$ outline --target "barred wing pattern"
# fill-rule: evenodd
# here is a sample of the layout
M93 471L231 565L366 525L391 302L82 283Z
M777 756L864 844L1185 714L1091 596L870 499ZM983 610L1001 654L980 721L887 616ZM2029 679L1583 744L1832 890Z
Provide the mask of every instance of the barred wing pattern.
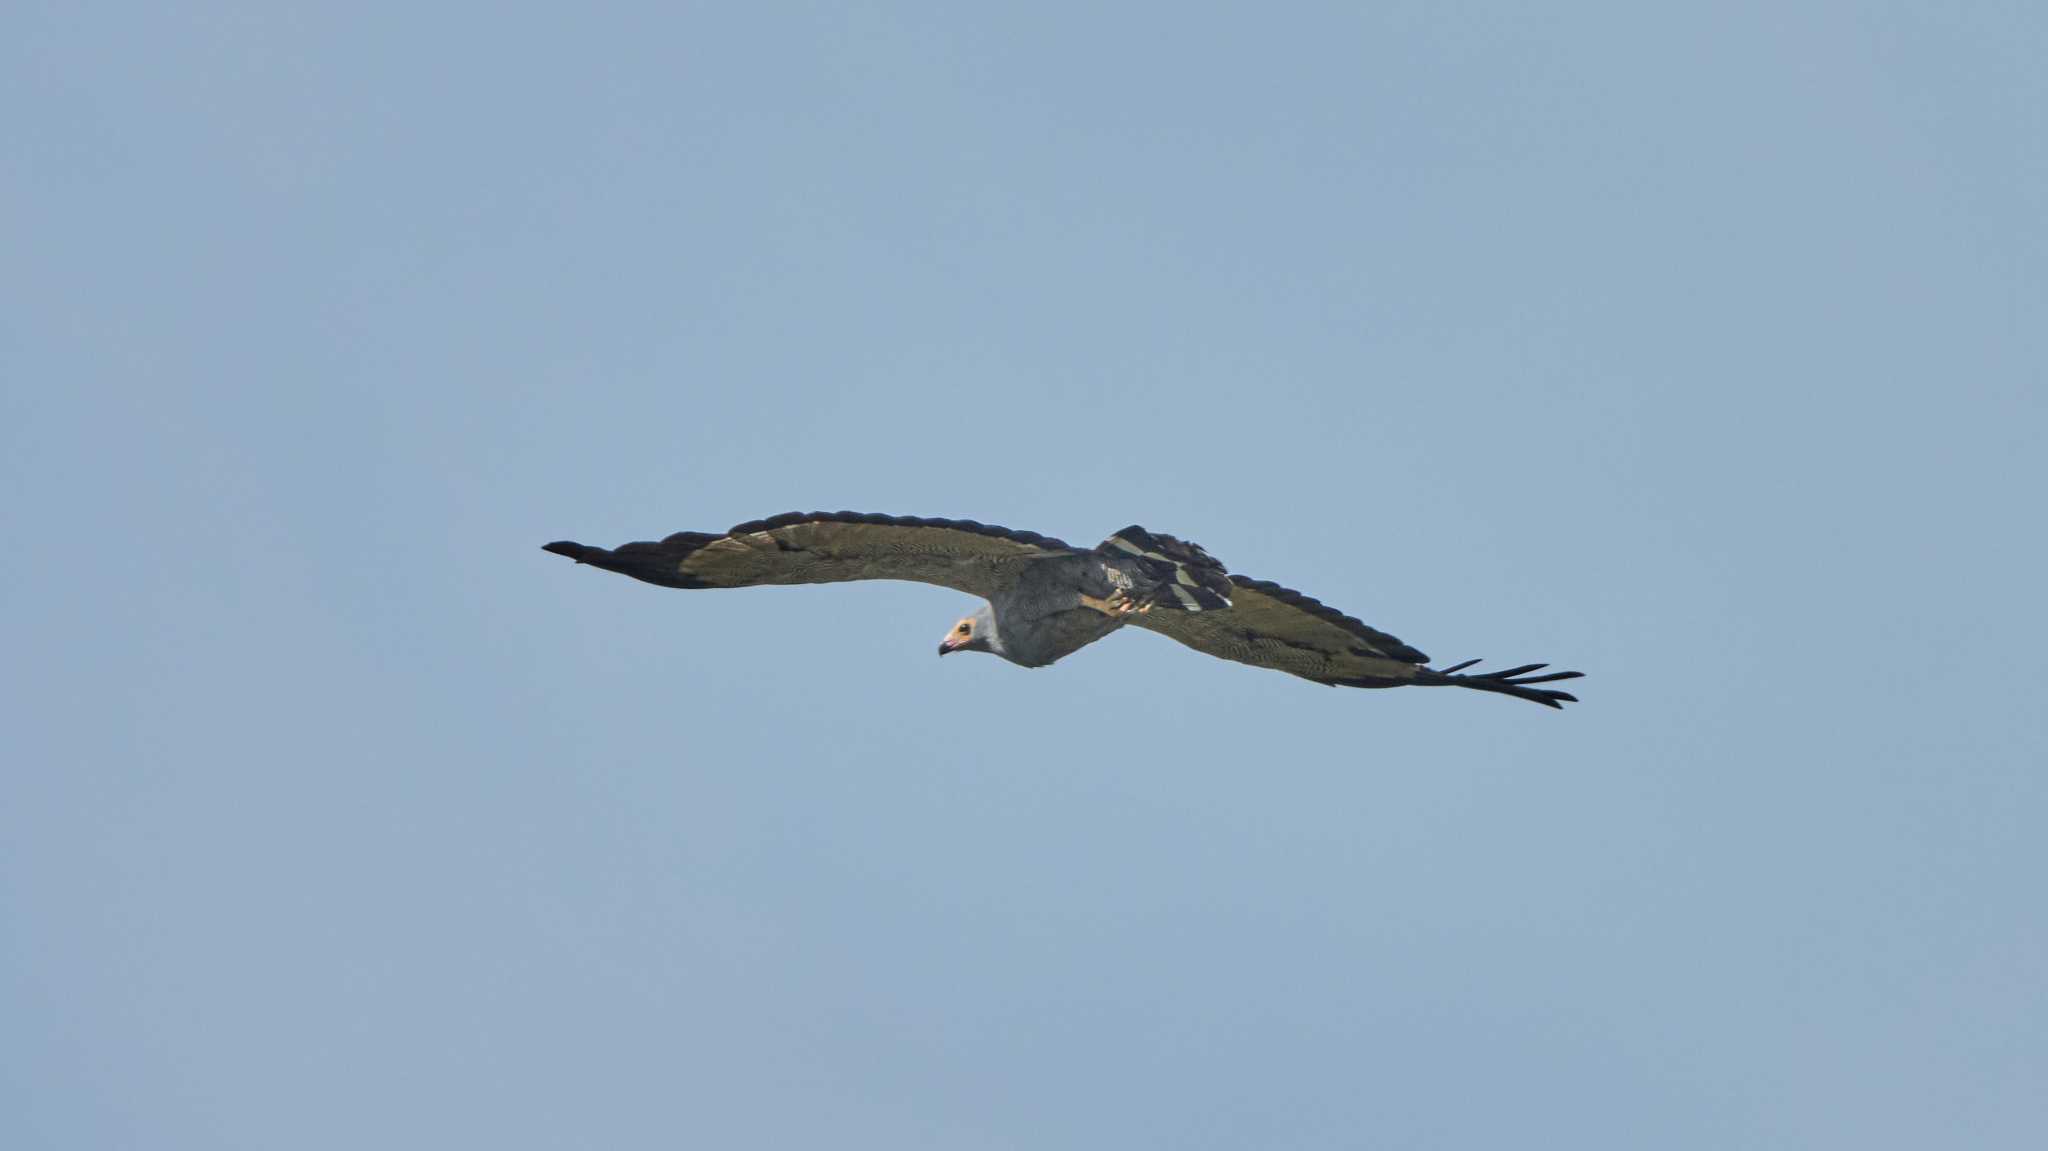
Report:
M1514 696L1555 708L1577 699L1568 693L1532 685L1580 677L1578 672L1532 675L1547 665L1530 664L1491 673L1458 674L1479 661L1472 660L1439 670L1428 668L1425 653L1311 597L1274 583L1233 574L1232 607L1227 611L1192 613L1151 612L1132 617L1131 624L1161 634L1196 650L1223 659L1284 672L1327 685L1372 688L1418 685L1460 686Z
M547 551L654 584L681 589L824 583L874 579L911 581L946 587L987 598L1013 583L1017 568L1032 558L1073 551L1059 539L968 521L841 512L789 513L741 524L720 535L698 532L680 532L659 541L641 541L606 550L563 540L545 545Z

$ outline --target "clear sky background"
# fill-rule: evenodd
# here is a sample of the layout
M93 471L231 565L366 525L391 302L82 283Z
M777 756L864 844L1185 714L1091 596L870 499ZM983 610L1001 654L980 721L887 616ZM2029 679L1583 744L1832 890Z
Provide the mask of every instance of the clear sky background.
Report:
M2048 631L2042 502L2048 493L2048 21L2038 4L706 6L10 5L0 42L0 465L6 483L0 907L0 1147L1621 1148L2048 1146ZM1132 521L1199 541L1235 570L1314 593L1448 662L1548 660L1589 673L1566 713L1465 691L1336 691L1202 657L1135 631L1040 672L932 650L969 599L915 584L675 593L567 564L537 546L564 536L604 545L810 507L970 517L1090 542Z

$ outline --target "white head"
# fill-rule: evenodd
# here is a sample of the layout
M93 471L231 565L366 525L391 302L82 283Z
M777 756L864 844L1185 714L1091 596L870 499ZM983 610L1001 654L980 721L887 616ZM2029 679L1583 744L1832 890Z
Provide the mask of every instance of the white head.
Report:
M979 651L1002 655L1002 646L997 632L992 608L984 603L973 613L962 619L950 629L938 648L940 656L958 651Z

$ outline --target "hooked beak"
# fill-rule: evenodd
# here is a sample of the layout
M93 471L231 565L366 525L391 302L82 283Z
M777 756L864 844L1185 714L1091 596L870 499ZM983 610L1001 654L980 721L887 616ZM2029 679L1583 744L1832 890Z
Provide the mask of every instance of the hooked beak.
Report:
M943 656L955 650L958 645L949 636L948 639L942 641L938 648L938 655Z

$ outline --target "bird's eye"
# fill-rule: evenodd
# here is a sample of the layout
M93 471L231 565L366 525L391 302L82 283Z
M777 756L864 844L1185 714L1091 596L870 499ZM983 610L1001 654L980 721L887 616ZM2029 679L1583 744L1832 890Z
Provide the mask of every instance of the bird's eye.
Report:
M967 634L971 629L970 625L965 623L960 624L956 630L961 634Z

